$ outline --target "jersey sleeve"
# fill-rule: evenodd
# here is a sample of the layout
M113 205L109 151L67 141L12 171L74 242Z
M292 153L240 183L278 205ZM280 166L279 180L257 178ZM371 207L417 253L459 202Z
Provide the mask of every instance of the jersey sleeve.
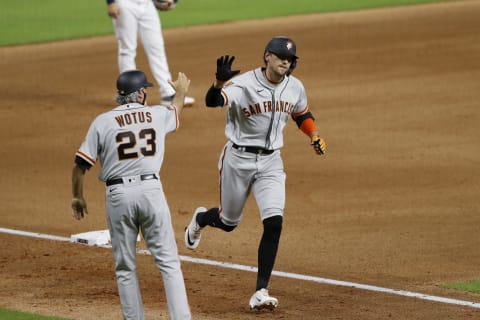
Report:
M240 100L242 99L244 90L242 86L233 82L231 83L230 83L222 89L221 93L223 97L224 101L224 106L239 105L241 104Z
M179 120L177 108L174 106L155 106L156 110L160 115L161 126L165 129L164 130L165 134L177 130L179 126Z
M94 166L96 162L98 156L99 136L97 128L98 117L90 126L87 132L85 139L78 150L75 155L83 160L92 166Z
M305 89L303 85L299 80L296 85L298 86L298 99L291 117L295 118L300 116L308 112L309 112L308 103Z

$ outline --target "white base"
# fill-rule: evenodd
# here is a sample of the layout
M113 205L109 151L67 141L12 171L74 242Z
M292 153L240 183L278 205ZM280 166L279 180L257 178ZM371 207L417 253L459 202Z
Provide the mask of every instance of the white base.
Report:
M111 246L111 240L108 228L107 230L102 230L86 232L72 235L70 239L71 242L78 243L91 246ZM138 235L137 241L140 241L140 235Z

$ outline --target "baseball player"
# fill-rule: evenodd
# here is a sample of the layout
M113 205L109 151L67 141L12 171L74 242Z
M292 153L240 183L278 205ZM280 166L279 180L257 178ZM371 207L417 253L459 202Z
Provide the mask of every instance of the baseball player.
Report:
M73 197L71 205L73 217L79 221L87 212L87 206L83 194L84 173L99 161L101 165L99 179L106 183L106 203L107 219L115 263L117 283L124 319L144 320L144 310L136 270L136 241L140 230L156 264L161 271L171 319L191 319L189 307L169 210L165 197L159 175L164 156L165 136L178 128L178 116L183 107L184 96L188 89L190 81L183 73L179 73L177 81L170 83L176 92L174 104L169 106L146 106L147 93L146 89L153 86L141 70L132 70L121 73L117 80L119 106L98 116L91 124L84 141L76 153L74 167L72 173L72 189Z
M150 67L152 74L159 86L162 104L170 104L175 96L175 92L168 82L171 78L164 43L160 18L152 0L107 0L108 8L107 7L108 15L112 18L118 45L118 63L120 72L137 69L135 61L137 46L137 34L141 38ZM175 7L167 2L159 6L160 10L167 11ZM194 98L186 96L185 99L185 106L192 106L195 102Z
M258 267L256 291L251 298L249 304L252 309L275 309L279 301L268 294L268 285L276 257L281 233L285 203L285 174L280 150L283 146L283 130L289 117L292 117L302 131L309 137L314 150L319 155L325 154L326 146L324 139L320 138L311 112L308 106L305 88L300 80L291 75L297 64L296 45L290 38L281 36L272 38L266 46L263 57L265 66L249 71L229 81L241 71L231 69L235 56L222 56L217 61L216 80L206 94L206 106L211 107L227 107L227 116L225 133L228 140L220 155L218 165L220 177L220 206L208 209L201 207L196 209L190 223L185 230L185 243L188 249L195 249L199 244L203 228L210 226L230 232L241 222L245 203L250 192L254 193L263 225L263 233L258 250Z

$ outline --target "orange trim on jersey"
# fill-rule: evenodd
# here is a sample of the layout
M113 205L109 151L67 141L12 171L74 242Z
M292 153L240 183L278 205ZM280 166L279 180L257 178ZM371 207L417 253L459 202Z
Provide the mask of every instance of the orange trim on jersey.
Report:
M303 121L300 127L301 131L308 135L310 137L313 132L317 132L317 129L315 124L312 118L308 118L304 120Z
M297 113L292 114L292 116L294 119L310 111L309 110L308 105L307 104L303 110Z
M76 155L82 158L93 166L94 164L95 166L96 161L94 160L90 157L84 153L80 151L78 151L77 150Z
M224 99L224 106L228 105L229 101L228 96L224 90L222 89L221 93Z

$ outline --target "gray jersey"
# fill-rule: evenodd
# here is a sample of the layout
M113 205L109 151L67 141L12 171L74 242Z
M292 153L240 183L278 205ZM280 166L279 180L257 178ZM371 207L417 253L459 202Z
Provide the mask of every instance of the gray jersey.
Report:
M255 146L275 150L283 147L283 130L289 117L293 114L298 115L308 112L307 99L304 86L300 80L292 76L286 76L281 83L274 85L265 78L261 68L257 68L236 77L222 89L225 104L228 108L225 133L228 139L241 146Z
M157 106L148 107L137 103L130 103L116 108L100 115L93 121L82 144L76 154L93 166L98 158L101 162L101 170L98 178L103 181L113 178L138 175L148 173L159 173L164 157L164 145L165 135L178 127L178 116L175 107Z
M191 319L190 312L173 229L171 222L170 212L161 183L157 176L164 158L164 143L166 134L179 127L176 107L156 106L149 107L136 103L130 103L116 108L100 115L93 121L82 144L76 155L93 166L98 159L101 163L100 180L106 181L106 204L107 218L115 261L115 268L120 299L122 304L124 319L144 319L144 310L136 270L136 241L140 229L149 250L162 274L171 319ZM148 175L149 179L141 178Z

